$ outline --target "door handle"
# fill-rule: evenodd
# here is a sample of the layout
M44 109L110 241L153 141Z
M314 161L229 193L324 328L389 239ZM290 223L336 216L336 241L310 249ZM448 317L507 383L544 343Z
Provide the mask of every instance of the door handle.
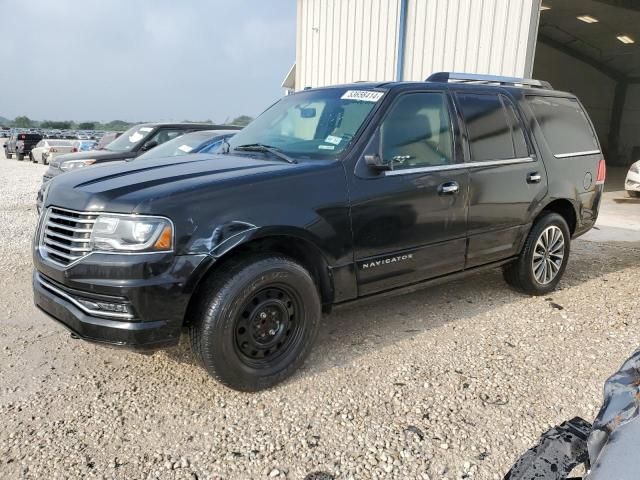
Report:
M458 193L459 191L459 185L456 181L452 181L450 182L446 182L440 185L439 184L438 191L439 195L454 195Z
M540 183L541 179L542 179L541 175L537 172L532 172L527 175L527 183L531 184L536 183Z

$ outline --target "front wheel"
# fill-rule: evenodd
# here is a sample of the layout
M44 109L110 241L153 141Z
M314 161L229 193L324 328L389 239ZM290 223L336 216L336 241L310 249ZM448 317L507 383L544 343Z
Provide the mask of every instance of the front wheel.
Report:
M532 295L544 295L555 289L559 282L566 268L570 251L570 234L568 226L563 217L556 213L547 213L535 223L527 238L523 249L517 260L504 268L504 277L508 284L520 291Z
M242 391L256 391L270 387L282 381L289 376L302 364L309 353L317 333L321 315L321 304L314 280L306 269L289 258L275 255L254 255L238 260L233 260L209 277L201 288L190 330L192 350L212 377L231 388Z

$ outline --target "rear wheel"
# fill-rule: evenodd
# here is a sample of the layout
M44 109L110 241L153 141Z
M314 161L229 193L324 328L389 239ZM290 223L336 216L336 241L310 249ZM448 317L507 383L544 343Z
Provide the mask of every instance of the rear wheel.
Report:
M233 261L211 276L201 288L194 319L190 331L192 349L209 374L228 387L243 391L258 391L279 383L290 375L302 364L309 353L319 327L321 306L317 288L309 272L291 259L282 256L256 255Z
M7 159L12 159L13 155L10 153L5 153Z
M17 160L19 161L23 161L24 159L24 154L22 153L17 153L16 156L17 156Z
M508 284L520 291L532 295L543 295L555 289L565 271L570 251L570 234L568 226L563 217L556 213L547 213L535 223L527 238L523 249L518 259L504 269L504 277Z

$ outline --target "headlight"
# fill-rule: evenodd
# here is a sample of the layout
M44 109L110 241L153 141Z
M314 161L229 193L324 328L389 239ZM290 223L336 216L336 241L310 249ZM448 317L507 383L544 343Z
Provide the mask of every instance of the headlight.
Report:
M630 170L632 172L640 174L640 162L635 162L635 163L631 165Z
M109 215L101 215L96 219L91 236L91 246L93 251L114 252L148 252L171 251L173 247L173 226L167 218L153 217Z
M62 171L67 171L80 168L94 164L97 161L94 159L86 159L82 160L70 160L62 162L59 167Z

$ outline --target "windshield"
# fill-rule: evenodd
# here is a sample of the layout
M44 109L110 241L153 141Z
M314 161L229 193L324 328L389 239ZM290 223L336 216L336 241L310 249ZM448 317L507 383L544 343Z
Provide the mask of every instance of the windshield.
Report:
M149 133L153 131L153 127L145 126L135 126L125 132L115 140L107 145L105 149L110 151L121 152L131 151L134 147L140 143L140 141L149 135Z
M244 145L262 144L267 145L293 157L316 159L317 158L335 158L344 151L384 93L379 91L338 88L331 88L303 92L285 97L273 105L255 120L232 138L229 142L231 150Z
M213 138L219 136L219 133L198 132L196 133L186 134L164 143L136 158L139 159L144 159L166 157L179 156L187 154L197 150L199 147L208 142Z

